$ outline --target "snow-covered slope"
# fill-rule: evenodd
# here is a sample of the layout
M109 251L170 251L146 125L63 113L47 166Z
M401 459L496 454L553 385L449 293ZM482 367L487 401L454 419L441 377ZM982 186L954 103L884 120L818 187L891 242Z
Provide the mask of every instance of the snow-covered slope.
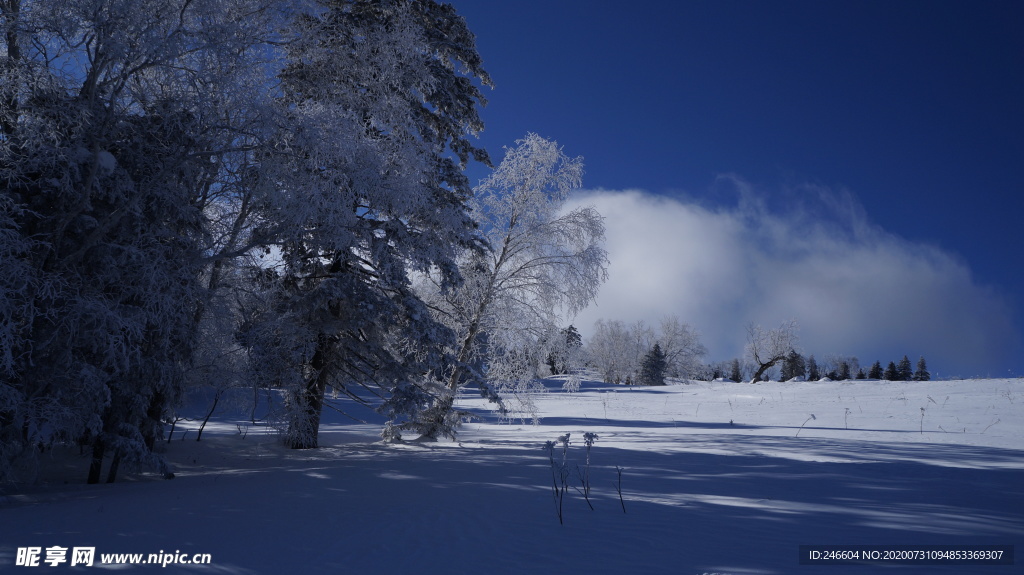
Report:
M51 454L37 487L4 486L0 506L0 572L76 572L83 567L15 567L18 547L96 547L96 563L106 553L210 553L209 566L168 565L164 571L224 573L678 573L683 574L1020 573L1022 559L1009 566L800 566L799 545L1001 544L1024 549L1024 379L923 382L697 383L656 388L624 388L585 381L579 393L565 393L556 379L535 400L541 424L499 423L482 401L465 396L460 404L485 418L465 426L458 442L381 444L378 423L353 423L340 416L325 426L318 451L289 451L272 435L225 418L209 424L200 443L179 434L165 448L178 473L172 482L141 474L114 485L84 486L86 458L67 452ZM552 464L544 444L568 433L569 484L560 524L552 491ZM590 452L591 510L578 490L586 467L585 431L600 436ZM105 566L137 572L160 572L160 566ZM563 457L559 446L553 453L557 468Z

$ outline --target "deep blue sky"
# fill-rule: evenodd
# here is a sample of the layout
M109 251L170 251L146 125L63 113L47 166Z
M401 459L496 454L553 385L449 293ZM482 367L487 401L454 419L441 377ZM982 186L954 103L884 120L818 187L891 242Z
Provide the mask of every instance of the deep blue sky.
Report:
M586 188L616 190L636 189L709 207L737 204L736 194L724 191L720 176L731 173L749 185L772 212L784 214L810 184L850 194L872 224L911 243L935 246L970 268L974 284L990 287L1011 306L1016 332L1020 334L1024 269L1020 221L1024 207L1024 2L645 1L630 3L587 0L455 0L451 2L467 20L497 89L489 91L482 142L498 160L501 148L530 131L557 140L569 154L586 158ZM993 372L1024 374L1024 360L1003 358Z

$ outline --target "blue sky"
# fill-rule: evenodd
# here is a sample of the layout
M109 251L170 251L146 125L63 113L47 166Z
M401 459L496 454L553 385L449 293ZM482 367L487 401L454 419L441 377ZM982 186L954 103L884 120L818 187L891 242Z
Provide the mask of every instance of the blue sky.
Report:
M612 278L597 307L577 319L584 333L595 318L656 321L657 316L673 312L702 331L714 360L740 354L746 321L772 325L796 316L805 353L857 355L865 362L925 354L935 370L951 375L1024 375L1022 218L1024 197L1024 2L647 1L632 3L566 0L452 1L467 20L496 87L489 91L482 142L499 160L501 148L530 131L558 141L568 154L585 157L587 201L607 211ZM659 280L637 281L639 269L657 270ZM693 276L721 279L694 286ZM665 300L663 312L650 302Z

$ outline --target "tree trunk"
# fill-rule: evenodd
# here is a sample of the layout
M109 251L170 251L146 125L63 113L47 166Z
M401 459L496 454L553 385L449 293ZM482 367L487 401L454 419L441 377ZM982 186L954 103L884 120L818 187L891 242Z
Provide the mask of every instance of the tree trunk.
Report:
M107 483L114 483L117 475L121 458L121 451L119 448L114 455L108 472Z
M87 482L89 484L97 484L99 483L103 459L105 450L105 444L101 438L96 438L94 441L92 451L92 459L88 475Z
M302 390L299 391L302 410L289 424L289 446L293 449L312 449L318 447L318 431L328 379L328 361L327 357L329 343L327 335L321 334L318 338L317 349L310 362L313 374Z
M155 393L151 399L150 404L147 409L146 418L141 429L146 447L149 452L153 452L157 438L158 431L162 434L162 417L166 401L162 393Z
M760 365L758 369L753 376L751 382L752 384L761 381L761 377L764 373L766 371L781 360L777 359L776 360Z
M502 269L509 254L509 247L512 241L512 230L516 228L517 216L513 215L509 225L509 231L504 240L500 254L495 261L494 266L490 273L486 290L473 315L465 338L462 343L456 359L456 365L448 382L449 394L435 401L432 418L428 422L428 426L421 434L419 441L435 441L440 433L444 431L444 420L453 407L455 396L462 383L464 371L461 366L471 359L473 344L480 333L484 317L494 298L498 276Z
M17 117L19 105L17 87L13 80L22 56L18 34L18 29L23 24L19 21L20 5L20 0L8 0L0 3L0 12L8 23L5 39L6 43L7 59L4 82L6 86L1 97L5 108L0 116L0 128L6 136L10 137L15 133L17 126Z
M224 391L223 389L218 389L213 400L211 407L204 419L198 431L197 437L196 441L200 441L202 433L208 421L214 412L221 397Z
M461 364L469 360L473 342L479 333L479 321L485 309L485 304L481 304L477 311L477 315L474 320L456 358L457 362L447 383L449 393L445 396L437 399L434 404L431 418L426 422L428 426L422 431L419 441L436 441L439 435L443 432L444 422L448 413L450 413L454 405L455 396L461 384L464 372Z

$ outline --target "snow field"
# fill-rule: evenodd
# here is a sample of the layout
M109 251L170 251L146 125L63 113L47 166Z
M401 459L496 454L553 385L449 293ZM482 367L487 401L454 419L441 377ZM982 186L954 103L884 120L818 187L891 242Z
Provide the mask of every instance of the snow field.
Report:
M162 550L212 554L211 566L168 565L164 572L257 573L716 573L720 575L810 573L1017 573L1020 566L819 567L798 565L799 544L1010 544L1024 550L1024 383L1021 379L919 382L696 383L655 388L625 388L585 380L579 393L566 393L554 378L545 382L549 391L533 397L541 423L499 423L487 404L465 392L459 404L484 418L465 425L457 442L382 444L373 414L351 412L370 423L357 423L327 410L319 450L295 451L282 448L275 435L224 416L211 421L197 444L194 429L181 441L181 427L165 450L178 475L170 482L139 473L115 485L82 486L87 461L74 450L51 455L36 487L5 486L0 511L0 571L12 570L18 546L97 546L97 552L154 553ZM571 472L560 526L552 494L552 470L544 443L570 433L567 457ZM576 488L585 465L584 432L598 433L590 464L592 512ZM617 467L622 469L623 514L616 490ZM77 571L67 565L24 572Z

